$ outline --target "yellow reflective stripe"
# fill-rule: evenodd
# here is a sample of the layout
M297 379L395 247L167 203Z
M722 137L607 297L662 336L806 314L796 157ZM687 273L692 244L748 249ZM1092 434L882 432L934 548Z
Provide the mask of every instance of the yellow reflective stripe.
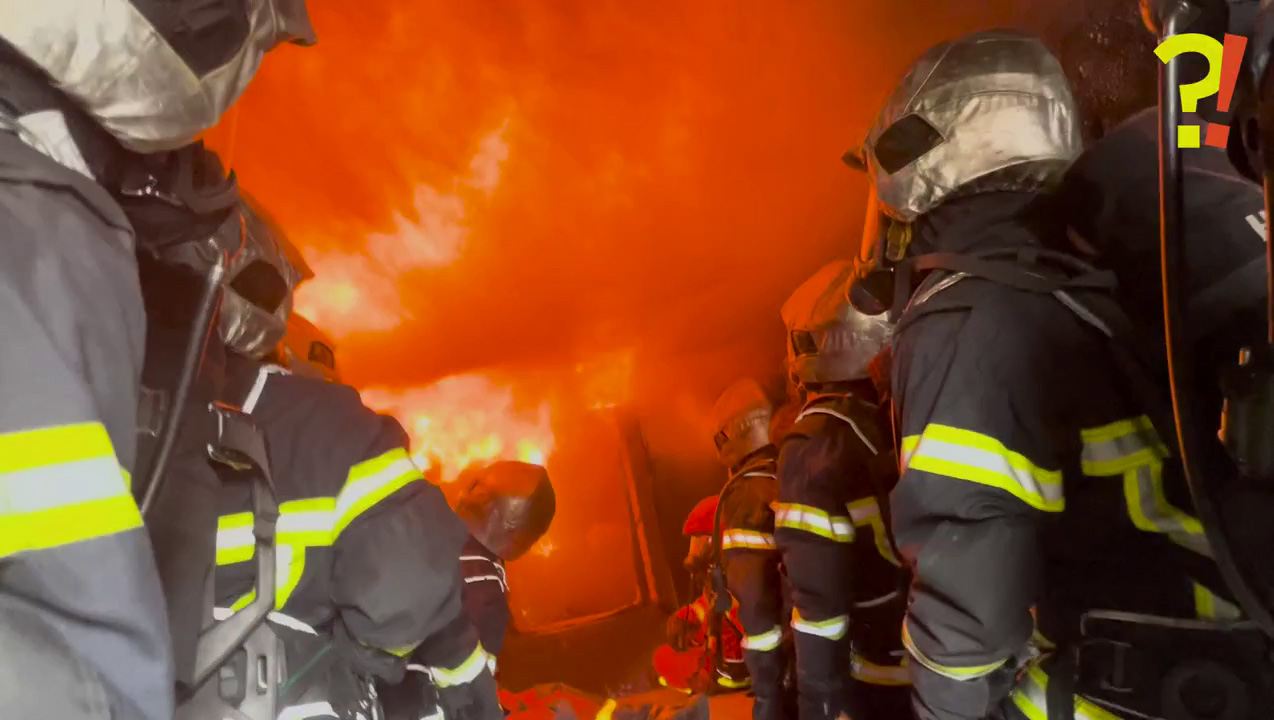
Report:
M43 550L110 535L138 528L142 525L140 513L129 491L129 476L119 465L108 434L102 424L93 422L20 431L0 435L0 557L26 551Z
M965 667L959 667L943 665L927 657L916 648L910 636L906 621L902 629L902 637L904 646L915 660L937 674L959 681L973 680L987 675L1004 665L1008 658L989 664Z
M1061 512L1064 508L1062 472L1038 467L1023 455L1010 450L999 441L989 436L956 427L930 423L916 441L904 440L904 448L910 443L914 449L908 455L907 468L999 488L1037 509L1048 512Z
M1047 687L1048 677L1038 665L1033 663L1026 673L1022 674L1017 685L1010 695L1015 705L1029 720L1048 720ZM1074 715L1075 720L1120 720L1120 718L1082 697L1075 696Z
M776 549L775 539L772 534L755 531L740 529L732 529L723 533L723 550L732 549L747 549L770 550Z
M722 670L718 669L716 682L721 686L732 689L741 689L751 686L751 681L749 677L742 680L735 680Z
M336 499L336 521L332 533L334 539L357 517L389 495L414 480L421 479L420 472L412 462L405 449L395 448L376 458L357 464L350 469L347 481Z
M614 699L607 699L601 708L595 716L594 720L612 720L612 716L617 704Z
M784 503L780 502L773 505L776 527L811 533L836 542L851 542L854 538L853 526L848 517L831 515L827 512L811 506L795 503Z
M252 533L253 515L249 512L244 512L219 517L216 541L216 562L218 566L248 561L254 556L255 539Z
M389 648L383 648L384 651L389 653L398 657L406 657L420 645L420 643L414 643L412 644ZM483 662L486 667L491 668L492 673L494 673L492 658L484 658Z
M487 667L487 655L480 642L468 657L460 664L452 668L446 668L430 666L429 670L436 685L440 688L452 687L470 682L479 676Z
M904 657L899 665L883 665L875 664L854 652L851 657L851 676L860 681L875 685L898 686L911 684L907 659Z
M761 652L768 652L773 650L778 647L781 640L781 628L777 625L772 628L760 634L745 636L741 644L743 649Z
M1242 619L1242 611L1238 606L1211 592L1207 587L1196 582L1193 586L1197 618L1208 620L1237 620Z
M1170 454L1156 434L1148 418L1143 416L1111 423L1101 427L1081 430L1082 447L1082 470L1087 475L1098 477L1122 477L1129 518L1138 529L1167 535L1170 540L1206 557L1212 556L1201 522L1190 514L1172 505L1167 499L1162 480L1163 461Z
M1082 447L1081 458L1082 469L1085 474L1093 476L1114 476L1121 475L1130 468L1163 460L1170 454L1158 437L1150 420L1145 415L1135 418L1118 421L1100 427L1081 430Z
M896 566L901 567L901 562L895 555L881 515L877 500L873 497L867 497L846 505L852 524L859 527L869 526L872 530L877 551L885 560Z
M808 620L802 617L798 610L794 609L791 618L791 627L795 630L804 634L817 636L832 640L838 640L844 637L848 629L849 619L847 615L842 615L818 621Z

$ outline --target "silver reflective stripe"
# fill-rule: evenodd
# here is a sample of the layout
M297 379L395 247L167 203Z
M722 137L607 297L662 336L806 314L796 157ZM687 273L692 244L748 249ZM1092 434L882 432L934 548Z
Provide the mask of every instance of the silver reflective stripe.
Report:
M797 419L798 421L805 416L815 414L823 414L835 417L849 425L861 441L870 451L874 455L879 454L877 449L860 429L853 419L833 409L822 407L815 407L802 412Z
M1047 698L1048 677L1037 664L1032 664L1026 672L1021 674L1017 685L1011 693L1011 698L1015 706L1031 720L1045 720L1050 716ZM1074 696L1074 720L1120 720L1119 717L1078 696Z
M128 492L118 461L111 455L0 473L0 516L37 512L123 496Z
M1161 444L1148 418L1141 417L1113 424L1108 427L1082 431L1083 443L1081 453L1081 461L1085 474L1099 476L1120 474L1135 465L1160 461L1168 456L1168 450Z
M919 457L953 463L996 475L1015 483L1031 497L1041 498L1047 507L1059 506L1065 501L1062 482L1039 482L1030 468L1016 468L1004 454L938 439L926 433L921 436L914 452L908 458L908 465L914 465Z
M776 513L776 525L793 529L810 531L833 540L847 542L853 539L855 534L851 523L848 518L840 516L830 516L825 512L812 507L794 504L779 504Z
M259 368L258 373L253 385L245 399L241 408L242 412L246 414L251 414L254 410L256 405L259 401L269 375L278 374L291 374L285 369L276 365L264 365Z
M276 531L279 535L295 533L310 533L327 534L332 531L335 519L333 512L325 510L320 510L289 512L284 503L276 524ZM255 546L255 538L251 524L217 530L216 544L217 550L228 550ZM281 538L280 546L286 543L286 538Z
M1170 505L1163 494L1161 478L1162 465L1157 463L1153 465L1141 465L1125 476L1125 487L1129 509L1135 524L1141 529L1165 534L1173 541L1203 556L1212 557L1211 549L1199 520Z
M761 652L767 652L777 648L781 640L781 629L778 625L760 634L745 636L741 644L743 649Z
M273 611L268 614L267 619L272 622L278 625L309 634L316 635L320 634L313 627L302 621L291 616L277 611ZM213 618L219 621L227 619L235 612L229 608L219 607L213 607Z
M310 718L317 718L326 717L335 718L339 717L329 702L322 701L289 706L283 709L277 716L277 720L304 720Z
M854 603L853 607L862 609L879 606L897 598L900 596L901 592L896 590L885 595L865 601Z
M852 503L847 506L852 522L856 525L863 525L868 524L874 519L880 519L879 507L875 498L866 498L858 502Z
M910 672L904 656L901 665L880 665L872 663L857 654L853 654L851 660L851 676L858 680L872 684L885 685L905 685L910 684Z
M838 640L844 637L848 629L849 620L848 616L843 615L820 621L812 621L804 619L797 613L793 611L791 623L793 629L804 634L816 636L831 640Z
M480 643L466 660L458 666L450 669L430 666L429 671L436 685L440 688L446 688L470 682L479 676L487 667L487 655Z
M769 550L776 549L776 544L773 536L767 533L738 529L733 529L723 533L722 550L744 548L748 549Z
M342 518L360 503L364 498L380 491L389 483L408 473L418 473L415 464L405 455L390 462L386 467L369 475L349 480L341 490L336 502L335 518Z

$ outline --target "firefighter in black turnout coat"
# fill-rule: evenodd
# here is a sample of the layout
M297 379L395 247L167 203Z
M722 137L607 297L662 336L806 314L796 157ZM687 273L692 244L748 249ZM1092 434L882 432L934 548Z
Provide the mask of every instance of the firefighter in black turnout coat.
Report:
M922 720L1073 717L1082 720L1211 717L1254 719L1269 715L1269 665L1263 641L1242 625L1233 598L1222 581L1169 444L1172 439L1157 407L1164 386L1147 380L1123 331L1127 317L1113 300L1111 277L1078 260L1062 223L1045 211L1044 197L1081 151L1076 111L1061 67L1040 42L1021 33L985 31L937 46L918 59L886 101L857 157L848 158L868 171L873 196L851 299L860 310L900 312L894 338L892 382L903 472L890 500L896 546L915 574L902 636L911 658L914 708Z
M909 681L900 634L908 581L887 530L887 496L898 478L887 404L882 404L868 371L869 364L888 344L890 328L884 316L865 316L848 304L846 292L854 273L851 262L831 262L800 286L784 305L782 313L788 336L788 365L809 396L781 447L778 469L779 502L776 506L776 537L792 594L798 704L801 720L833 720L844 713L858 720L909 718Z
M270 614L271 627L285 642L289 678L284 682L280 704L287 718L372 716L371 677L397 681L405 670L406 657L426 642L441 700L453 719L498 720L502 717L486 655L462 607L459 556L469 533L436 486L424 481L408 454L407 437L397 421L366 408L353 388L313 378L294 376L282 368L256 360L275 348L284 331L298 272L289 260L282 231L259 208L245 206L245 247L231 266L219 326L229 353L225 401L247 413L265 434L278 499L276 611ZM226 615L252 601L254 526L247 492L227 483L218 524L216 594L219 614Z

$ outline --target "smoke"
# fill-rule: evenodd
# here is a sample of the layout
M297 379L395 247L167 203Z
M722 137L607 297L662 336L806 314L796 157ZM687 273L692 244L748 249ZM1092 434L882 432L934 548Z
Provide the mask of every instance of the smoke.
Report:
M705 421L715 396L738 376L753 375L782 397L780 304L801 281L829 260L856 252L865 182L838 159L863 137L875 107L910 60L934 42L1011 19L1014 1L698 0L694 2L371 0L309 3L320 42L314 49L284 48L271 54L231 121L212 135L248 188L288 227L318 275L298 303L337 338L342 372L351 384L403 390L483 368L568 367L619 351L632 352L632 395L662 478L697 498L720 482Z

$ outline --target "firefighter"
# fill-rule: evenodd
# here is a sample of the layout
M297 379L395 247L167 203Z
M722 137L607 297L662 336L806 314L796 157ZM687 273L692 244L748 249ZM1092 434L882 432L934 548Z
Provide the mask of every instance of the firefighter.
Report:
M719 496L711 495L698 502L688 515L683 526L683 535L689 539L689 547L683 565L690 574L693 586L702 590L692 602L678 609L668 620L666 627L667 644L659 647L655 652L653 660L655 670L661 685L687 691L702 691L710 688L722 691L742 689L750 684L742 649L743 630L738 615L738 602L732 598L729 612L722 620L720 657L722 673L718 673L710 647L713 641L708 621L713 605L712 590L707 575L713 556L712 536Z
M713 551L719 559L713 570L713 592L718 599L714 608L719 615L728 609L726 591L739 605L738 614L746 634L743 643L745 661L752 681L754 697L753 714L755 720L777 720L790 717L789 698L784 685L787 664L783 639L783 599L779 560L774 541L774 515L771 505L777 498L776 462L777 450L768 437L773 407L761 387L752 379L741 379L726 389L716 402L713 413L715 428L714 440L719 460L729 473L714 521Z
M913 64L883 106L860 153L847 158L867 171L872 192L859 269L849 295L859 310L887 310L900 316L893 341L893 385L902 474L890 500L896 546L915 574L902 636L910 656L914 709L922 720L1009 718L1259 717L1271 700L1256 693L1265 656L1244 652L1243 633L1211 620L1235 615L1234 599L1225 588L1158 421L1147 414L1162 386L1147 389L1119 338L1120 317L1110 276L1076 259L1064 229L1041 200L1081 151L1075 106L1060 68L1041 43L1028 36L1005 31L979 33L934 47ZM1032 636L1045 655L1028 661Z
M406 657L427 641L442 704L453 719L490 720L502 717L486 655L462 607L459 559L467 533L437 487L423 481L407 450L407 436L396 421L365 408L354 388L298 375L255 360L276 346L283 333L299 271L285 258L286 238L259 208L244 204L245 247L230 268L219 327L229 352L225 401L247 413L265 434L279 507L277 527L278 577L272 627L285 644L289 674L280 703L287 718L368 716L375 701L370 678L398 681L404 670ZM223 496L217 534L217 617L225 617L253 600L253 521L247 489L228 485Z
M185 203L182 189L135 183L127 172L149 153L183 147L215 122L251 80L264 52L284 40L313 41L303 0L260 0L215 5L189 0L167 3L3 0L0 6L0 264L0 319L6 341L0 344L0 459L0 679L0 707L13 717L103 717L169 720L174 712L172 659L159 579L129 482L136 472L134 444L144 337L144 320L133 229L119 198L149 195Z
M904 650L899 640L908 580L887 530L887 497L898 479L887 403L883 403L869 373L869 363L887 344L891 330L884 316L864 316L847 303L846 290L855 272L852 263L840 261L827 265L799 287L781 309L788 336L788 362L809 396L782 445L778 464L779 502L776 507L776 537L792 594L798 704L801 720L833 720L843 713L865 720L907 718L910 692Z
M511 619L506 564L524 556L548 531L556 510L555 492L546 470L542 466L516 461L497 461L488 465L474 465L461 472L454 482L460 489L455 506L457 514L466 523L470 534L460 557L464 583L462 592L465 614L476 629L492 675L497 672L497 663ZM398 685L384 688L381 694L386 720L416 720L448 714L438 706L436 685L428 668L437 662L432 644L426 642L413 654L406 679Z

